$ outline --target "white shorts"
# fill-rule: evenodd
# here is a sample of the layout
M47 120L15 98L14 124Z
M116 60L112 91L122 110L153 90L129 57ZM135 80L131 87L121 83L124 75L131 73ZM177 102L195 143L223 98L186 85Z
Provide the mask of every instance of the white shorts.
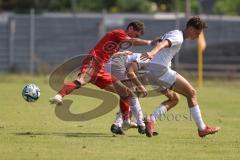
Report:
M176 75L177 75L176 71L172 70L172 69L168 67L161 71L159 69L157 73L157 71L152 71L148 72L147 76L148 80L148 82L152 85L153 89L157 89L157 88L161 91L171 88L174 84L176 80Z

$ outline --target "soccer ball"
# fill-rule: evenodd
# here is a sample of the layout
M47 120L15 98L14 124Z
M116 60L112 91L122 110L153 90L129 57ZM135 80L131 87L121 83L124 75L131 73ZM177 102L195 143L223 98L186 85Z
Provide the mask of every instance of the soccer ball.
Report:
M28 102L35 102L40 96L40 90L38 86L34 84L28 84L23 88L22 93L22 95L24 99Z

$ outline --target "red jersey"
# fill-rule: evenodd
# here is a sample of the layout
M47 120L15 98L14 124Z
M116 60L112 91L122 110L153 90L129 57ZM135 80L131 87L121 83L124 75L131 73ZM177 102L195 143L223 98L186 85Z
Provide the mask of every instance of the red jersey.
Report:
M117 30L113 30L105 34L105 36L101 38L101 39L91 51L90 54L92 54L98 58L102 60L103 63L107 63L110 58L112 55L120 50L119 44L124 40L129 37L124 30L116 29Z

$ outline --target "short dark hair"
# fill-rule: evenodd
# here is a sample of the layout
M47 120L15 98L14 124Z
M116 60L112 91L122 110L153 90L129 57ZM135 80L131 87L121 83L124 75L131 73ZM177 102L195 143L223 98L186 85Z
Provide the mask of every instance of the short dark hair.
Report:
M190 19L188 21L186 25L187 29L189 27L194 27L196 29L201 30L207 28L207 26L206 22L204 22L199 16L195 16Z
M139 21L133 21L128 24L127 29L131 26L132 26L134 30L139 31L140 31L143 36L144 32L144 29L145 27L143 22Z

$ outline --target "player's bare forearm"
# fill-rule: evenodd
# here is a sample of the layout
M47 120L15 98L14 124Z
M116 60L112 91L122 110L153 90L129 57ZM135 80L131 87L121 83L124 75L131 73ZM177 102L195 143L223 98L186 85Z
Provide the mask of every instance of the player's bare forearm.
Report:
M132 82L137 86L144 86L142 84L137 77L136 72L138 71L138 67L137 62L133 62L129 64L127 71L127 75L129 79L131 79Z
M140 59L143 60L152 59L160 50L164 48L168 48L172 46L171 45L170 41L166 40L164 40L160 42L149 52L143 53Z
M147 96L147 91L144 86L137 77L135 73L134 72L130 72L128 75L131 80L133 84L137 86L136 91L137 96L139 97L140 96L144 97Z
M142 85L142 84L137 77L135 73L131 72L132 73L128 73L130 74L128 75L132 82L137 86L139 87L144 85ZM130 78L130 77L131 77L132 78Z
M169 48L170 46L169 41L168 40L164 40L160 42L149 52L150 55L154 57L161 49L165 48Z
M137 62L132 62L128 67L127 74L129 78L133 83L134 84L137 86L136 91L136 93L138 97L142 96L143 97L147 96L147 91L144 86L141 82L136 75L136 73L138 70L138 66Z
M145 45L150 45L151 44L151 40L146 40L138 38L133 38L125 40L129 42L130 42L134 45L142 46Z

